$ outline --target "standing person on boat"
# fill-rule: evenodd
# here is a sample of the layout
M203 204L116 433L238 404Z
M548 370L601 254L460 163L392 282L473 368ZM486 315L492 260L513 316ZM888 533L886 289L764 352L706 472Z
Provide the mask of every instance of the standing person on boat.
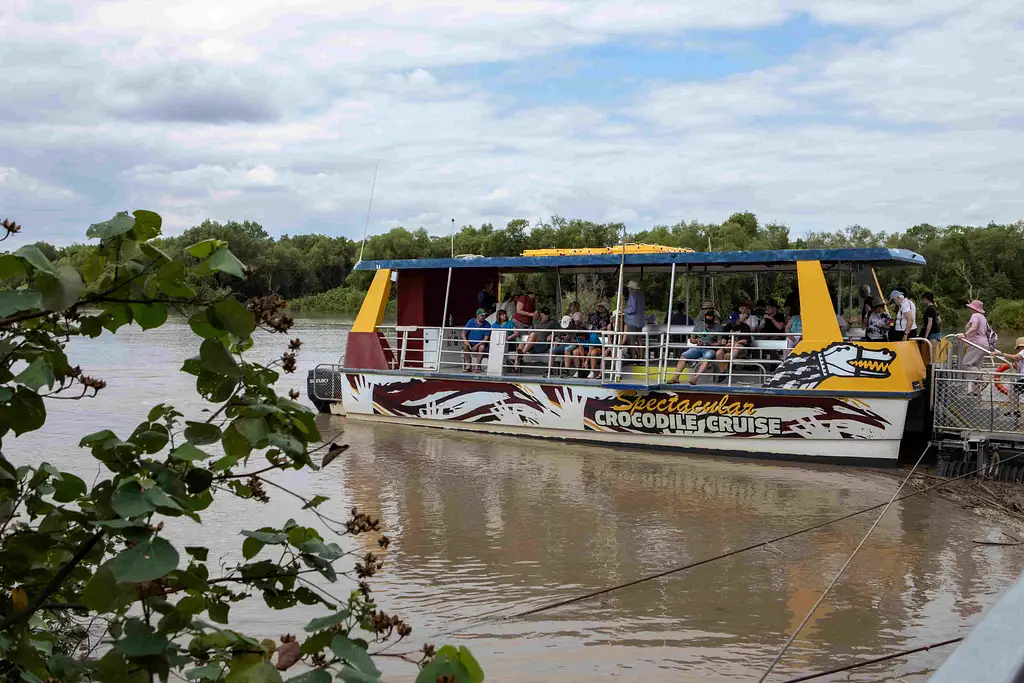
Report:
M492 281L488 280L477 294L477 300L478 308L483 308L488 314L495 309L496 299L494 292L494 286Z
M525 329L532 326L537 316L536 309L536 293L532 290L527 290L526 293L521 295L515 299L516 310L512 317L513 322L518 329Z
M700 361L697 371L689 381L692 386L698 383L700 374L706 370L711 361L715 360L720 341L719 336L723 328L716 323L714 310L706 310L701 321L701 329L698 335L695 327L695 333L690 339L690 343L697 345L683 352L677 363L674 377L669 379L667 383L677 383L688 362L695 362Z
M917 336L916 307L913 301L906 297L904 293L898 290L893 290L890 294L890 300L896 305L897 309L894 326L890 332L890 341L906 341Z
M1015 343L1015 353L1006 355L1007 359L1014 361L1013 367L1016 373L1014 381L1008 385L1008 395L1010 408L1007 414L1014 418L1014 430L1021 430L1021 414L1020 399L1024 391L1024 337L1018 337Z
M491 324L486 320L487 312L482 308L478 308L475 317L470 319L466 324L462 334L462 341L464 364L464 370L468 372L480 372L483 355L487 353L490 332Z
M547 355L551 341L552 330L557 328L557 324L550 316L550 308L544 307L538 311L538 315L533 325L534 331L528 333L525 343L519 344L513 365L514 371L520 372L521 357L531 355Z
M800 303L798 278L794 277L790 283L791 290L784 300L784 310L787 320L799 314Z
M934 294L931 292L925 292L922 296L922 300L926 306L923 319L924 327L923 336L928 340L937 342L941 340L941 333L940 318L934 300Z
M973 300L965 306L972 311L964 333L960 333L957 337L967 342L960 364L960 369L975 372L980 371L982 362L995 345L989 342L992 335L985 313L983 303L979 300ZM975 382L971 379L977 375L969 374L967 378L967 391L968 395L976 396L981 393L983 386L979 381L975 390Z
M630 280L627 284L628 296L624 310L626 327L625 331L631 333L640 333L645 325L645 299L644 294L637 280ZM643 344L638 334L629 334L626 340L626 345L632 348L632 355L636 355L636 348Z
M722 345L716 354L718 373L715 377L716 382L721 383L726 381L730 364L736 359L745 358L748 352L748 348L752 340L750 335L751 329L743 319L742 314L732 313L728 322L723 328Z
M877 299L870 303L870 311L866 323L866 332L865 337L866 341L887 341L889 335L890 325L890 317L884 301Z

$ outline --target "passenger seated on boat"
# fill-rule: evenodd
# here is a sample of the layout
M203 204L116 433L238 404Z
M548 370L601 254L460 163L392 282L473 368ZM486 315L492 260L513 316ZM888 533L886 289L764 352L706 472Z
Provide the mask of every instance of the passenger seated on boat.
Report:
M784 314L778 310L777 303L772 299L768 299L765 303L765 314L761 329L762 333L774 335L766 339L782 339L786 330L786 319Z
M487 354L491 325L486 319L487 312L482 308L477 308L476 316L467 322L462 333L462 342L464 365L464 371L481 372L482 357Z
M698 333L706 331L707 327L707 313L711 312L712 316L713 324L720 324L721 320L720 314L715 310L713 302L709 300L703 301L694 326L693 332Z
M522 357L532 355L548 355L551 338L551 331L557 327L557 323L550 318L550 308L545 307L539 310L538 315L533 324L534 332L529 332L525 342L518 345L515 359L513 363L513 371L520 372ZM521 332L520 338L527 333Z
M589 358L590 372L587 376L588 379L594 379L603 376L603 365L602 360L604 356L611 356L611 351L604 348L601 336L598 331L591 330L587 336L586 345L580 347L579 351L585 358L583 362L585 368Z
M562 360L563 364L562 376L568 376L573 368L579 369L581 361L575 354L578 344L578 339L582 324L571 316L566 314L559 323L564 332L554 334L552 354L553 361ZM579 321L582 321L582 313L576 312L579 317Z
M788 307L791 312L786 328L787 336L787 347L790 349L794 348L800 341L802 337L802 321L799 310L799 302L797 301L795 310L792 306Z
M676 366L675 374L672 378L668 379L668 383L677 383L679 379L679 374L683 372L687 363L700 361L696 372L688 382L692 385L697 384L700 376L709 366L711 361L715 360L720 342L720 334L723 328L715 322L715 314L713 310L705 310L703 319L698 321L701 327L701 333L690 336L690 342L698 345L683 352Z
M588 315L587 324L590 330L606 331L611 329L611 319L608 304L603 301L598 303L596 309Z
M505 344L506 354L514 354L515 347L514 340L518 333L515 331L515 327L508 315L507 311L503 309L499 309L496 314L496 322L490 327L493 329L504 329L510 331L506 333ZM501 365L504 365L504 357Z
M724 327L723 332L730 336L722 336L722 348L717 349L716 359L723 362L718 363L718 374L715 378L717 382L723 382L727 379L728 365L725 361L747 358L752 340L750 334L751 330L748 324L744 321L739 313L732 313L728 322Z
M748 301L743 301L738 307L738 317L740 322L745 323L748 327L750 332L759 332L762 324L761 319L757 316L753 314L753 304Z

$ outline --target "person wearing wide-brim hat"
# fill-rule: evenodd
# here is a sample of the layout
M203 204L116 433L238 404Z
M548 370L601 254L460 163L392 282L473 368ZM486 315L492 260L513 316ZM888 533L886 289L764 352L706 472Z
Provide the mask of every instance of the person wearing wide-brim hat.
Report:
M866 341L886 341L888 338L890 317L884 301L877 298L870 303L870 312L866 320L865 337Z
M1014 417L1015 425L1015 429L1019 430L1021 426L1021 414L1020 399L1022 394L1024 394L1024 337L1018 337L1015 343L1015 353L1011 354L1007 354L1006 358L1010 360L1014 361L1014 366L1017 376L1013 382L1008 386L1008 395L1010 406L1008 414Z
M966 342L960 365L961 369L973 372L980 372L982 360L991 352L989 341L989 324L986 317L983 303L979 300L974 300L965 305L972 312L964 332L957 336ZM967 378L967 394L972 395L978 395L984 386L982 382L974 383L973 378L978 376L970 373Z

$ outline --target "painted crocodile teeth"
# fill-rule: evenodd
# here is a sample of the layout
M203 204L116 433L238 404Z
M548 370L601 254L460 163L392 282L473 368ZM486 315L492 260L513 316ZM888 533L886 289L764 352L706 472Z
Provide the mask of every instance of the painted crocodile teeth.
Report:
M851 364L861 369L877 372L882 372L886 371L891 363L891 361L875 361L863 359L861 360L856 360L850 361Z

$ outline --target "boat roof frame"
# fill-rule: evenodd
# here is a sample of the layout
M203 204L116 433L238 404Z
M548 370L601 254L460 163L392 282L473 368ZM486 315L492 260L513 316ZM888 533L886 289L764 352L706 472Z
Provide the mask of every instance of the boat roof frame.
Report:
M876 248L816 249L792 249L756 251L627 253L624 258L626 269L642 269L646 271L669 271L673 265L682 266L689 272L712 273L775 272L795 271L797 261L819 261L826 272L856 263L874 267L881 266L898 267L927 265L924 257L908 249ZM353 268L358 271L393 270L420 270L476 268L496 269L502 272L526 272L555 269L582 272L610 272L618 270L623 260L622 254L605 254L497 257L462 256L453 258L391 259L358 262Z

